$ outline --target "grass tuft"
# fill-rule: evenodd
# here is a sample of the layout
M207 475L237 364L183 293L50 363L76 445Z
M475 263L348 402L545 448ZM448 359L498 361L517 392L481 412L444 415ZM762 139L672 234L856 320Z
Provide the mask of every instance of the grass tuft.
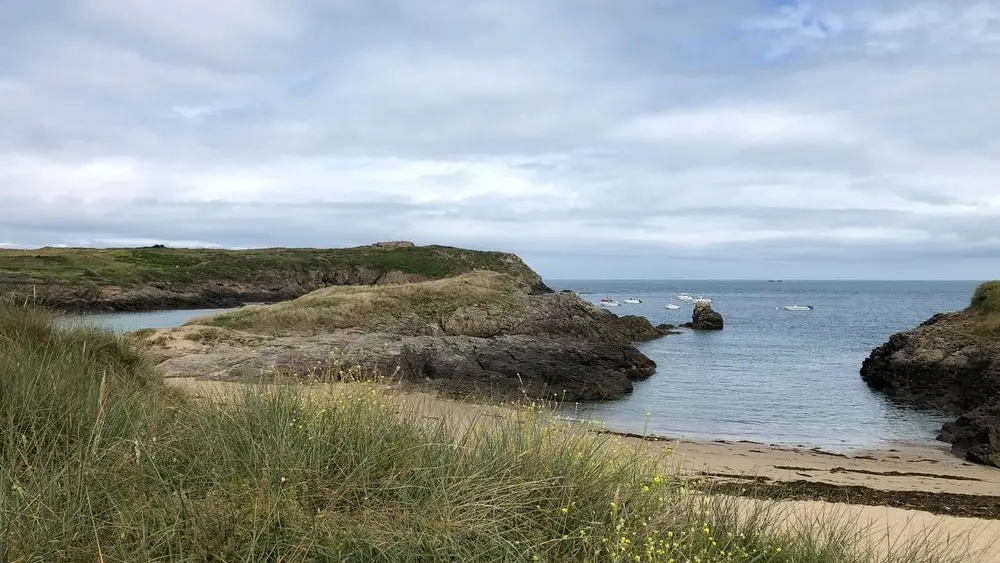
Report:
M140 561L593 562L788 562L949 561L935 550L919 553L905 546L883 556L866 547L862 531L845 522L791 523L779 506L722 496L664 469L664 461L622 445L613 438L565 429L535 411L516 411L513 419L490 419L461 425L449 419L429 419L402 406L371 383L340 393L331 387L295 385L235 386L226 394L197 400L168 393L133 343L103 330L62 328L49 313L6 305L0 309L0 339L3 383L0 390L0 560Z
M979 285L975 291L970 304L970 309L985 315L1000 314L1000 281L990 281Z

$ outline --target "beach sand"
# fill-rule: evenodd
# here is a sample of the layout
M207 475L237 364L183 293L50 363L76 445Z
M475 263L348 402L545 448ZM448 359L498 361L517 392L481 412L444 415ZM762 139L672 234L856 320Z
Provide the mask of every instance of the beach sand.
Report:
M613 433L592 424L568 423L571 428L615 434L619 442L657 454L672 452L668 459L689 474L704 477L717 494L741 495L754 488L760 495L781 503L793 521L823 518L846 519L869 528L871 540L885 546L900 542L912 543L938 537L959 549L981 554L977 557L969 556L969 562L1000 563L1000 469L972 464L950 454L947 445L901 445L885 450L862 451L845 454L744 442L683 440ZM510 419L515 409L443 398L424 392L401 392L386 385L384 391L396 395L402 410L429 419L445 417L460 430L478 421ZM240 384L183 378L167 378L169 384L202 397L220 397ZM341 384L302 388L324 393L347 392L352 386Z

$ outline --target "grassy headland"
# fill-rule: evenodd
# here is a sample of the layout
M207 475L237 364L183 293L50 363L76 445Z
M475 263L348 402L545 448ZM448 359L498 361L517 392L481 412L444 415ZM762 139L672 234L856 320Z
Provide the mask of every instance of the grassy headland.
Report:
M483 309L479 312L483 321L511 325L519 321L510 312L522 313L527 309L526 300L530 299L525 282L509 275L486 271L478 271L440 280L389 286L344 286L319 289L296 299L263 307L249 307L203 319L194 319L190 323L271 334L287 332L325 330L356 327L373 328L403 320L407 317L426 322L442 323L460 309L472 306Z
M925 545L902 546L888 556L869 553L858 529L837 522L788 525L780 511L763 504L750 509L730 498L707 495L681 477L664 472L663 462L618 445L606 437L566 431L533 414L457 432L446 422L398 414L391 400L370 387L346 394L303 393L298 386L249 387L221 401L197 401L163 387L134 341L98 330L58 328L51 315L14 305L1 305L0 322L0 560L131 561L550 561L702 561L807 562L944 561Z
M525 281L535 289L546 290L539 276L514 255L500 252L469 250L443 246L414 246L406 244L389 244L336 249L280 248L233 250L154 247L101 249L81 248L49 248L26 250L0 250L0 293L21 298L33 297L51 306L62 309L142 310L162 307L231 305L243 301L273 301L293 298L318 288L332 285L363 284L439 279L478 269L485 269L507 273Z

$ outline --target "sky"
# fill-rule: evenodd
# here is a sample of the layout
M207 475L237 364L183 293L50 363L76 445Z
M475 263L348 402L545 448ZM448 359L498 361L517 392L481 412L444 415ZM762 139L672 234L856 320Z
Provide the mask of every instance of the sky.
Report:
M517 252L546 278L992 279L1000 275L1000 0L714 0L705 3L686 0L213 0L0 0L0 246L287 246L336 247L400 240Z

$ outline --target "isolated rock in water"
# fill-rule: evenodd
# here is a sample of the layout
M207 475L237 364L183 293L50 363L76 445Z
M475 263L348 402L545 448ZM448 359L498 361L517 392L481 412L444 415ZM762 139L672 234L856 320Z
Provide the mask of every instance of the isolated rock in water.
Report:
M722 330L724 326L724 320L721 314L713 310L710 303L703 301L699 301L695 303L692 315L692 321L683 325L685 327L698 330Z
M957 420L944 425L937 439L951 443L953 453L973 461L1000 467L1000 311L998 303L997 281L980 285L969 307L962 311L935 315L914 329L892 335L886 343L874 349L862 365L860 374L870 387L922 404L962 414Z

